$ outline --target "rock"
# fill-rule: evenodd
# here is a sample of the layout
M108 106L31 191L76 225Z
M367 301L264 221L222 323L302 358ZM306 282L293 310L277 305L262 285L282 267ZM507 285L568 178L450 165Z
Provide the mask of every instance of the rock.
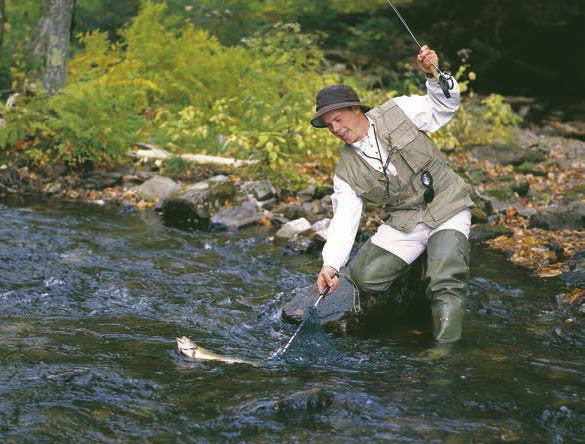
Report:
M470 242L481 242L498 237L504 235L509 236L513 234L512 230L498 225L482 224L477 224L473 226L472 225L469 238Z
M82 182L84 187L90 189L94 189L99 190L112 187L123 184L123 174L118 172L112 172L108 173L99 171L94 171L89 173L82 178Z
M176 182L169 178L162 176L156 175L137 187L136 191L136 195L139 200L143 200L151 202L159 202L166 196L171 193L178 190L180 186Z
M20 173L17 168L11 167L2 168L0 172L0 184L5 187L10 188L15 188L21 186L26 179Z
M540 137L540 145L550 152L550 157L553 158L558 165L563 168L576 168L580 169L585 168L585 141L574 139L568 139L561 137Z
M585 227L585 204L581 202L573 202L568 205L552 205L540 210L535 214L530 217L530 225L534 227L549 230L560 230L564 229L575 230L583 230Z
M326 329L336 331L345 331L347 328L347 316L358 309L359 303L358 292L342 272L340 282L333 295L325 298L321 301L317 308L318 314L322 324ZM293 290L291 299L283 308L282 313L283 319L293 323L300 323L307 309L315 304L318 295L315 284L304 287L300 287Z
M459 174L468 178L470 183L475 184L484 183L489 180L485 168L481 168L477 166L473 165L468 165L463 171L459 172Z
M323 230L327 230L330 224L331 220L330 218L325 218L321 220L312 224L312 229L314 232L318 232Z
M287 241L286 245L286 249L293 252L298 253L308 253L313 251L317 248L317 244L315 240L306 236L302 235L297 235Z
M513 191L519 196L526 196L528 193L530 189L530 182L526 180L517 180L512 183L511 186L512 191Z
M540 162L545 160L544 154L538 151L527 149L515 144L497 142L492 144L486 145L476 146L469 149L470 155L481 162L488 161L493 164L508 165L506 164L519 165L525 162Z
M303 206L297 203L292 203L285 205L281 206L274 209L274 212L280 214L287 219L292 220L302 218L306 216L305 209Z
M310 202L313 198L316 191L316 187L313 185L308 185L305 189L300 191L298 194L299 198L304 202Z
M389 322L401 322L424 316L428 316L429 310L424 290L425 283L422 279L426 253L415 261L408 273L394 282L387 294L378 295L374 298L359 295L358 291L348 279L346 271L342 269L340 273L340 282L333 295L324 298L317 307L318 314L324 329L337 332L360 331L367 329L374 329L381 326L387 326ZM295 289L292 293L290 301L283 307L282 316L284 320L294 323L300 323L307 309L313 306L318 297L316 286L312 285Z
M313 237L317 242L322 244L326 243L328 234L328 228L326 228L316 232Z
M537 213L538 210L536 208L518 204L514 206L520 216L524 217L529 218Z
M324 389L318 388L297 392L280 398L273 403L272 406L275 410L299 410L311 412L312 411L318 411L331 405L333 401L333 395Z
M238 229L256 222L265 216L255 208L244 204L243 205L235 206L219 210L216 214L212 216L211 221L214 225L225 228Z
M273 227L278 228L282 227L284 225L290 221L286 218L281 216L276 216L272 215L270 218L270 222Z
M519 203L519 198L512 188L509 183L504 182L485 189L481 194L481 199L489 204L490 210L489 212L494 212L496 213L504 211L509 208L513 207Z
M247 182L242 184L241 188L244 193L253 195L258 201L264 201L276 196L277 193L275 188L269 180L261 180L257 181Z
M578 287L585 287L585 250L581 250L573 255L569 261L568 260L569 271L564 273L559 276L564 282L571 286Z
M484 223L488 221L488 214L483 209L478 206L471 208L471 217L472 215L471 223L474 224L479 224Z
M209 221L209 217L210 211L219 210L225 203L233 200L236 193L236 188L228 178L224 176L215 176L209 179L181 189L171 193L165 197L161 203L161 208L164 222L168 224L183 227L192 227Z
M280 241L285 241L289 240L298 235L305 234L312 232L311 225L307 219L303 218L298 218L300 219L293 220L286 223L275 233L275 240Z

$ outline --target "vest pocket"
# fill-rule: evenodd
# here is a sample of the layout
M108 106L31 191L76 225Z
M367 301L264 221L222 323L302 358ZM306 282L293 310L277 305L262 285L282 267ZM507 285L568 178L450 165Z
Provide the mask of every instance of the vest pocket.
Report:
M426 151L417 149L413 146L412 146L400 151L400 154L404 160L413 172L414 174L418 174L425 169L430 169L430 165L434 158Z
M384 135L386 141L390 143L393 148L400 150L413 141L414 141L419 131L414 127L410 121L403 120L392 132Z

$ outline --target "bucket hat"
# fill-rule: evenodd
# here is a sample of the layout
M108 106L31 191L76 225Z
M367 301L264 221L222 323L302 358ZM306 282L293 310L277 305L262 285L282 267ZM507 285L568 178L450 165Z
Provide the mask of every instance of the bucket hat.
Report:
M316 97L316 113L311 120L311 125L317 128L322 128L327 127L327 124L321 119L323 115L330 111L346 107L359 106L364 113L370 110L371 108L361 102L356 93L351 87L341 84L336 84L324 88L319 91Z

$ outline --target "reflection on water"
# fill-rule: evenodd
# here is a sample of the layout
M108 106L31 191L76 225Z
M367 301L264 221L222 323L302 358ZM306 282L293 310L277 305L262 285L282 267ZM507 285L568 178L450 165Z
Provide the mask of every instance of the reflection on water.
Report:
M288 341L297 327L281 322L280 310L293 288L311 283L319 266L318 257L286 255L266 239L268 234L262 226L234 232L181 231L162 226L156 213L128 212L79 205L30 202L15 204L4 200L0 207L0 438L4 442L126 442L130 441L179 442L351 442L444 442L577 442L585 435L583 318L575 315L572 324L554 305L555 283L532 279L525 271L510 266L501 256L475 245L472 268L472 286L462 342L443 348L434 347L427 332L392 328L366 337L326 335L335 352L335 360L322 353L319 360L302 363L266 359ZM191 361L175 352L175 337L185 335L214 352L266 363L258 366Z

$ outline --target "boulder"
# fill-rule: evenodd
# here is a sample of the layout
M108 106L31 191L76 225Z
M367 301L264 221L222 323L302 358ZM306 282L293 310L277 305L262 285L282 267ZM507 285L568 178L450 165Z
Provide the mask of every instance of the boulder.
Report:
M137 199L153 202L159 202L167 195L178 190L180 186L176 182L169 178L157 175L152 177L137 187L136 192Z
M489 212L493 212L495 213L502 212L509 208L515 207L519 203L519 198L513 188L512 184L508 182L504 182L485 189L481 194L481 199L489 205Z
M275 240L280 241L287 241L299 235L306 234L312 232L312 227L310 223L307 219L303 218L299 218L285 223L275 234Z
M220 210L211 218L211 222L215 225L222 228L238 229L256 222L265 216L257 210L258 207L244 204L226 208Z
M581 287L581 288L585 286L585 250L580 250L572 256L570 260L568 261L569 271L566 272L560 275L560 279L566 283L571 286L577 287Z
M312 230L317 233L323 230L327 230L330 224L331 220L330 218L325 218L323 219L318 221L312 224Z
M91 171L83 176L82 179L83 186L88 189L101 190L107 188L114 187L123 183L123 174L119 172L111 172L95 171Z
M520 165L525 162L540 162L545 160L545 156L542 152L525 148L515 144L497 142L487 145L475 146L470 148L469 152L471 156L481 162L488 161L493 164L506 165Z
M512 230L502 226L497 225L485 224L476 224L471 227L470 235L469 238L470 242L481 242L498 237L503 235L510 236L513 234Z
M253 197L259 201L264 201L269 199L275 197L277 193L275 188L272 183L268 180L261 180L257 181L253 181L244 183L241 186L242 191L247 194L251 194Z
M313 203L306 202L302 204L296 203L293 202L273 209L274 212L281 215L287 219L292 220L302 218L310 219L313 223L319 219L314 211L320 207L318 203L314 203L316 208L313 207Z
M226 202L231 202L234 198L236 193L236 189L232 182L225 176L215 176L209 179L178 190L167 195L161 203L161 210L163 215L163 219L166 224L183 227L190 227L208 223L211 211L216 211L223 207Z
M552 205L538 211L530 217L530 224L531 226L548 230L560 230L564 229L573 230L583 230L585 227L585 204L577 201L567 205Z
M348 278L346 270L342 269L340 273L340 282L334 293L322 299L316 309L324 329L336 332L355 332L374 329L383 326L387 326L389 322L417 319L427 318L429 313L428 302L425 295L424 266L426 259L426 253L415 261L408 273L393 283L388 293L368 297L361 295ZM308 309L314 305L318 297L316 285L295 288L291 294L291 298L282 309L282 316L284 320L293 323L300 323Z

